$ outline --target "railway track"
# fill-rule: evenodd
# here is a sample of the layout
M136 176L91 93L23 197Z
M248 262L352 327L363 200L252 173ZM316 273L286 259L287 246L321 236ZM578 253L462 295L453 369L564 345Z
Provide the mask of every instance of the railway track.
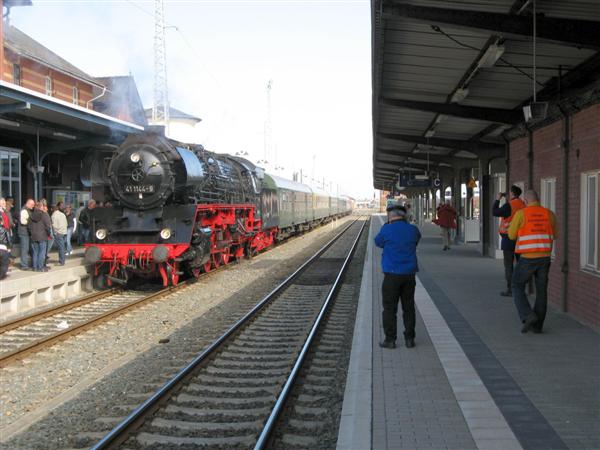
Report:
M23 358L30 354L51 346L58 342L116 317L132 309L171 293L185 285L185 283L177 286L150 292L146 290L124 290L114 289L94 293L77 300L46 311L7 323L0 326L0 367L4 367L12 361Z
M313 340L322 324L326 322L327 312L336 295L357 244L367 221L357 220L347 227L288 278L263 299L245 316L177 373L98 442L93 448L97 450L111 448L265 448ZM110 418L102 418L104 422L115 421Z
M151 301L156 300L214 273L232 266L232 265L219 266L207 273L201 274L199 278L187 280L175 286L157 291L137 290L123 290L116 288L104 291L94 292L79 299L50 308L0 325L0 369L12 362L49 347L64 339L87 330ZM279 244L286 243L301 236L302 234L287 239Z

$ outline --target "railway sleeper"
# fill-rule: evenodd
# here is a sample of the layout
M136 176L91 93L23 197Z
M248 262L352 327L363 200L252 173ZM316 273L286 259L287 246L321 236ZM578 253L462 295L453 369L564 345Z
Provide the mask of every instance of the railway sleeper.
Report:
M230 409L200 408L176 406L177 405L169 405L161 412L165 415L175 417L206 420L210 421L215 420L229 421L242 420L249 420L252 418L259 416L264 416L269 413L270 409L266 408Z
M218 448L231 448L236 447L247 448L251 447L255 444L256 438L254 434L244 436L213 438L183 437L168 436L143 432L136 436L137 442L150 450L155 449L163 450L171 447L179 449L191 448L195 449L204 447L213 449Z
M158 417L151 421L150 427L161 431L166 430L181 430L196 433L201 436L211 432L220 432L223 434L245 432L243 433L260 431L262 423L260 420L246 421L223 422L205 421L189 421L166 419Z
M273 395L263 396L258 396L251 398L234 398L207 396L201 396L182 393L177 395L175 399L177 404L198 407L206 406L207 407L217 407L219 408L226 407L238 409L242 409L268 407L273 403L274 399Z
M279 388L275 387L261 386L242 386L232 387L210 386L193 383L187 386L186 386L183 392L197 394L205 394L213 395L217 394L225 396L226 395L233 395L245 397L245 396L268 395L273 395L277 393Z

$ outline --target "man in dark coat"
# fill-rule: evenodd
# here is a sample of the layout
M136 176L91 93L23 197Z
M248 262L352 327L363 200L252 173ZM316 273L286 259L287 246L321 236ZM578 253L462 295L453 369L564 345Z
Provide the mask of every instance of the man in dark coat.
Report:
M382 348L396 349L397 327L397 312L399 300L401 301L403 315L405 344L408 349L414 347L416 316L414 298L416 284L415 275L418 270L416 248L421 236L417 227L406 222L407 210L402 206L393 204L387 207L389 222L384 224L375 238L375 243L378 247L383 248L382 261L382 269L384 273L384 280L382 286L382 301L383 305L382 320L385 336L385 340L379 344Z
M52 226L50 217L44 209L46 207L40 203L31 214L29 220L28 228L31 240L33 259L33 270L40 272L50 270L45 265L46 251L49 238L50 239L52 231Z

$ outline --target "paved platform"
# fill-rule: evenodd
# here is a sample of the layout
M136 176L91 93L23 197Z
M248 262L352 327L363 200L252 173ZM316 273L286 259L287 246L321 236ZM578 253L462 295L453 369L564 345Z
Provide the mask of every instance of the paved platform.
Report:
M512 299L498 295L504 286L502 261L479 256L476 246L462 245L443 253L438 228L428 222L422 229L423 238L418 251L420 269L415 298L417 306L416 348L406 349L400 340L396 350L381 349L377 344L382 339L380 286L383 277L380 266L381 250L373 246L373 238L383 223L383 216L373 216L365 264L351 358L339 432L338 449L471 449L600 449L600 334L550 307L543 334L520 334L520 325Z
M88 268L83 263L84 248L75 248L72 255L66 257L65 266L58 265L58 257L56 251L50 252L48 265L51 269L47 272L24 271L19 269L20 258L16 258L11 265L7 278L0 282L0 322L11 320L22 315L47 306L52 303L59 302L78 296L92 289Z

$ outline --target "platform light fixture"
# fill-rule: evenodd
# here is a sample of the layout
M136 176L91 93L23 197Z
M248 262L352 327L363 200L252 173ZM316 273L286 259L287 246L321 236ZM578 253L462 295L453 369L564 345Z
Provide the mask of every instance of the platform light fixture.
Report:
M478 68L489 68L493 67L496 63L502 56L505 51L505 47L501 45L493 44L487 48L485 52L480 59L477 64Z
M469 93L469 89L467 88L458 88L454 93L451 99L452 104L453 103L459 103L465 100Z
M15 127L19 127L20 125L21 124L17 122L4 119L0 119L0 125L5 125Z
M61 132L53 132L53 136L72 140L76 140L77 139L76 136L69 134Z
M435 132L435 130L434 129L430 129L425 132L425 136L426 138L430 138L434 136Z

